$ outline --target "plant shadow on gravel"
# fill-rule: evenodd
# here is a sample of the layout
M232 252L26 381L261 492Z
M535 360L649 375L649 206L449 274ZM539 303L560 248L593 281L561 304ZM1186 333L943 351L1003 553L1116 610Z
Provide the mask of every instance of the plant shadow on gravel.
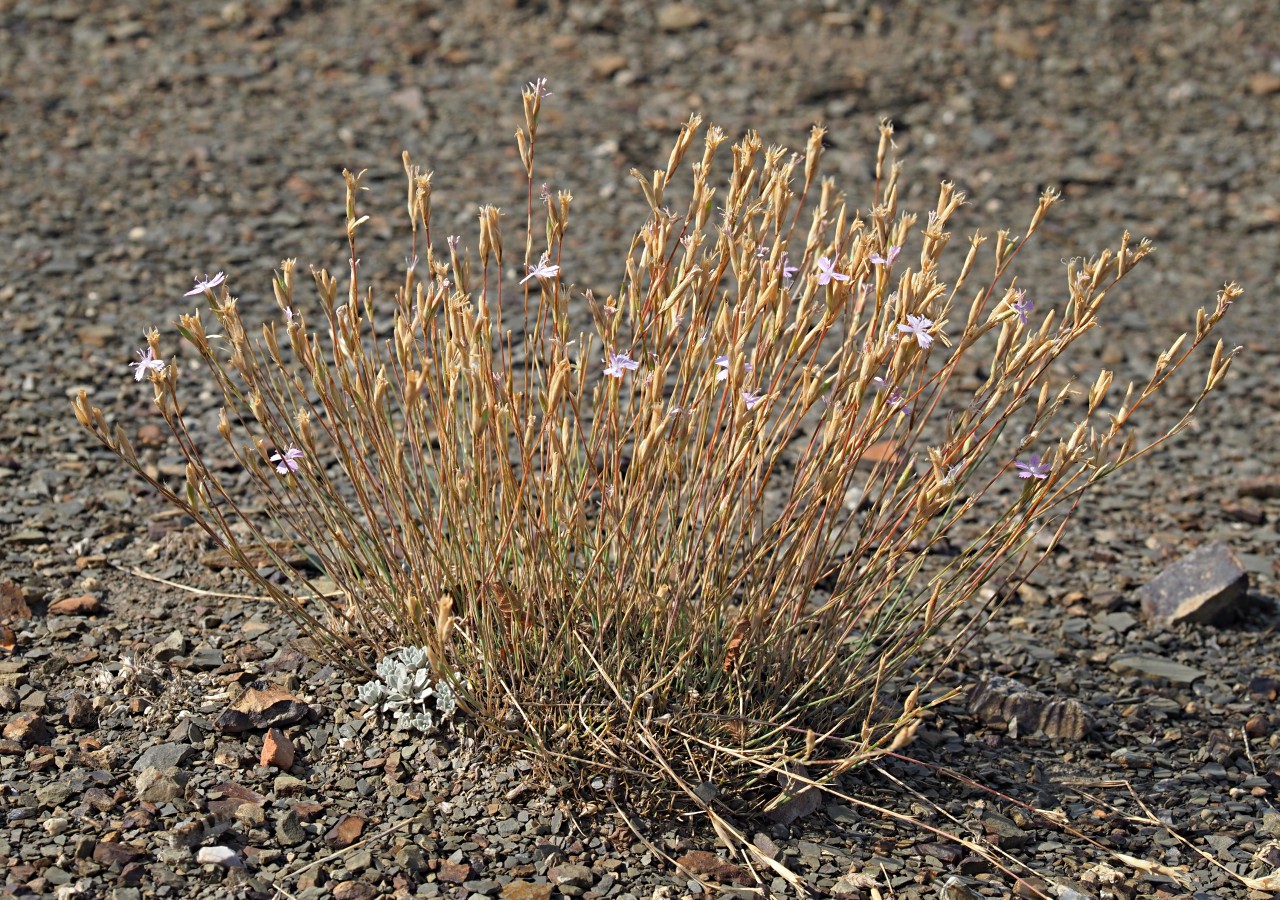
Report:
M178 366L153 330L134 367L187 458L185 485L174 487L147 473L126 434L81 394L74 404L80 422L206 532L315 641L315 653L364 680L394 651L401 664L377 669L391 689L366 695L420 731L439 728L453 709L503 744L528 752L587 796L650 814L673 806L703 810L729 844L753 851L732 821L799 817L839 776L904 748L931 707L953 695L936 679L994 607L1045 557L1088 491L1184 428L1201 398L1220 384L1235 354L1217 343L1196 402L1151 444L1136 445L1129 421L1206 339L1241 292L1232 284L1156 362L1149 380L1113 397L1109 371L1080 386L1053 367L1094 326L1113 288L1151 249L1124 236L1118 248L1071 262L1060 297L1030 298L1018 287L1012 264L1058 198L1046 192L1022 237L1000 231L988 256L978 235L953 254L949 226L964 198L946 183L924 215L898 209L900 165L891 159L891 128L882 126L874 197L864 219L818 174L824 131L815 127L803 154L765 146L754 133L735 143L722 173L724 134L691 117L662 170L635 175L652 214L635 236L615 295L575 298L560 266L574 198L535 189L535 146L546 86L537 81L524 92L525 126L517 138L528 179L520 278L511 279L499 210L482 207L476 257L432 235L432 177L405 159L411 244L402 283L389 301L370 288L358 260L360 176L346 172L349 264L345 285L326 271L312 271L319 303L298 296L295 260L284 261L273 285L281 316L252 338L221 275L197 283L217 325L212 335L200 313L182 316L179 330L225 400L214 437L183 419ZM946 642L931 640L960 610L976 613ZM755 861L788 877L782 865L755 850Z

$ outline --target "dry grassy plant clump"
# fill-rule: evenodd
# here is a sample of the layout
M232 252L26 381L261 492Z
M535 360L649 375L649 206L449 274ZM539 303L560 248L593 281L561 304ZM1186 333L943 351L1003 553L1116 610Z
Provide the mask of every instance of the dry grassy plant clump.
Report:
M663 169L637 177L652 214L633 239L616 293L603 299L571 292L561 254L571 221L571 195L534 191L534 151L544 85L526 88L519 147L530 185L521 271L513 275L496 208L481 208L478 253L431 235L431 177L405 159L413 254L393 299L363 286L357 251L359 176L346 174L350 264L345 281L315 269L318 302L296 295L295 261L285 260L273 284L282 317L251 338L222 276L199 283L221 334L209 334L200 313L182 316L180 330L226 399L215 439L192 431L180 412L179 373L153 330L135 366L188 460L185 486L173 487L145 473L126 434L79 394L79 420L168 499L194 518L335 662L368 679L377 660L400 647L423 648L431 673L451 690L460 714L590 783L639 799L684 791L690 802L749 813L782 803L781 772L828 778L908 740L941 666L960 644L929 639L980 591L1026 571L1067 518L1088 489L1144 452L1125 429L1131 417L1203 342L1240 292L1233 284L1157 362L1149 382L1112 397L1109 371L1078 387L1050 369L1092 327L1112 288L1151 248L1124 237L1117 249L1070 262L1060 296L1028 298L1009 272L1024 240L999 232L991 259L978 235L951 253L948 226L964 198L946 183L924 217L899 209L899 164L887 162L891 129L882 127L873 205L861 216L818 174L823 132L816 127L802 155L766 147L751 133L724 154L725 134L690 118ZM1234 355L1217 344L1200 398L1220 383ZM1044 194L1026 232L1035 233L1057 196ZM233 476L251 480L253 496L228 487ZM231 453L235 464L213 467L209 454Z

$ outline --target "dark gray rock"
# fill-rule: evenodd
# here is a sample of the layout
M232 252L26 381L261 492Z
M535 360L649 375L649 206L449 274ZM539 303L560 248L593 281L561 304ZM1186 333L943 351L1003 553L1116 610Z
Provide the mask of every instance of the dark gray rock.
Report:
M1122 654L1113 658L1109 665L1112 671L1123 674L1134 674L1167 681L1176 684L1191 684L1204 677L1205 673L1197 669L1163 658L1137 654Z
M188 667L197 670L215 670L224 664L224 658L222 651L203 643L195 650L190 658Z
M154 745L146 749L133 764L133 770L140 772L148 768L153 768L161 770L174 769L186 762L195 751L193 746L189 744L167 743Z
M1200 547L1171 565L1137 591L1144 617L1154 624L1167 625L1188 622L1204 624L1218 624L1234 619L1248 586L1248 575L1236 554L1224 544L1215 542Z
M287 847L294 846L306 840L308 834L302 827L297 814L293 809L288 809L277 819L275 830L276 839L283 846Z

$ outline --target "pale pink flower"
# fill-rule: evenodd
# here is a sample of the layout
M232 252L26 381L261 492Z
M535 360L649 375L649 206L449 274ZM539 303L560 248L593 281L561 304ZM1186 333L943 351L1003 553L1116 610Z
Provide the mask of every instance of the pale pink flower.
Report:
M1034 302L1026 298L1024 289L1016 292L1016 300L1011 305L1012 310L1016 313L1021 324L1027 324L1028 318L1028 314L1034 311L1035 306Z
M1032 455L1028 464L1018 460L1014 464L1018 471L1018 477L1024 479L1046 480L1052 468L1048 462L1042 462L1041 455Z
M136 382L143 380L149 372L162 373L166 365L164 361L155 358L151 346L138 349L139 361L128 364L135 369L134 377Z
M742 391L742 399L748 411L753 410L756 405L764 399L766 395L761 392L748 390Z
M824 256L817 260L817 266L819 271L818 280L818 285L827 285L830 281L835 280L839 282L846 282L851 280L850 276L835 271L835 261Z
M270 461L276 464L276 471L283 476L299 470L299 462L304 456L303 452L295 447L288 447L283 454L278 452L271 455Z
M524 284L534 278L551 278L556 276L560 268L559 266L550 264L549 259L549 255L544 253L537 264L528 267L528 274L519 283Z
M209 291L225 282L225 276L223 272L219 272L214 276L210 277L206 274L205 279L196 278L194 287L183 295L185 296L194 296Z
M621 379L625 376L625 372L629 370L633 371L639 368L639 363L631 359L628 353L616 354L610 350L606 360L607 365L604 371L604 375Z
M727 380L730 366L730 361L727 355L718 356L714 361L715 365L721 368L721 371L717 373L716 380L721 381ZM745 372L750 375L753 371L753 366L749 363L745 363Z
M891 406L899 408L905 414L911 414L912 408L905 404L905 393L900 389L895 387L890 392L887 398L887 402Z
M898 331L914 337L922 349L927 349L935 339L927 330L934 324L931 320L923 316L908 315L906 324L898 325Z
M872 252L870 256L870 262L874 265L882 265L887 266L892 264L901 251L901 247L897 246L891 246L888 250L886 256L882 256L877 252Z

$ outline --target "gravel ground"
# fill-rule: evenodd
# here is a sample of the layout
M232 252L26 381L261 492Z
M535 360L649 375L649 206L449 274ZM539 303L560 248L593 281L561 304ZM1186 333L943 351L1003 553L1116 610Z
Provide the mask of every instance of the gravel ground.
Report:
M11 250L0 288L0 619L13 628L14 651L0 658L0 852L7 895L100 897L679 897L750 877L738 862L715 868L716 836L686 820L649 821L647 847L608 808L594 809L470 736L428 745L372 728L361 718L354 685L297 653L292 629L208 558L202 541L79 431L66 401L82 387L132 433L161 473L178 465L125 366L148 326L171 327L193 275L226 270L248 320L274 315L268 275L286 255L317 266L342 262L340 168L366 169L372 237L362 265L389 273L400 263L401 149L436 172L434 205L443 227L471 239L479 202L519 209L524 181L513 143L523 82L550 79L540 152L543 178L578 197L565 270L603 295L644 208L626 173L661 165L680 121L699 110L732 135L753 127L769 142L800 146L815 120L831 128L827 170L853 198L868 197L877 119L893 118L909 172L908 206L926 201L944 177L971 194L968 225L1021 227L1046 184L1067 195L1021 274L1033 297L1062 277L1062 260L1115 242L1126 227L1160 246L1115 305L1113 327L1089 349L1121 379L1145 377L1154 358L1228 279L1247 289L1224 334L1245 349L1232 380L1177 443L1095 499L1066 540L945 679L960 686L997 674L1078 704L1093 723L1088 735L1051 737L946 706L900 760L846 780L845 792L915 818L912 824L837 801L791 826L763 826L756 843L801 874L814 893L865 896L1268 897L1234 876L1261 877L1280 868L1277 593L1280 437L1275 261L1280 254L1280 9L1272 2L814 3L436 2L0 3L0 237ZM1137 590L1179 557L1216 541L1233 548L1251 583L1229 624L1151 625L1140 612ZM1152 431L1196 386L1188 378L1149 412ZM1020 880L973 853L965 840L1009 853ZM764 871L765 892L793 897L794 890ZM985 787L938 774L942 764Z

